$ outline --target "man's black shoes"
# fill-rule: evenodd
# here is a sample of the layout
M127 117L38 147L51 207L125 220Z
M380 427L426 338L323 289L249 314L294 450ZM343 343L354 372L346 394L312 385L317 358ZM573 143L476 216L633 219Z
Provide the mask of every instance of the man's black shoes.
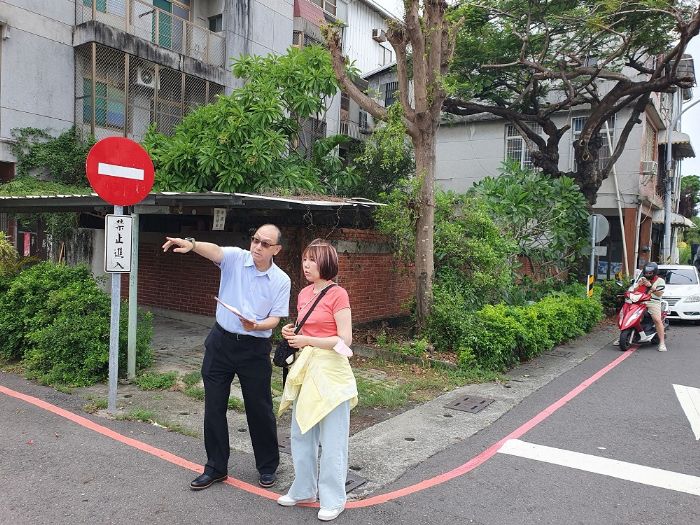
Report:
M277 477L275 473L269 473L265 474L260 474L259 480L259 484L261 487L268 488L272 487L275 484Z
M193 490L202 490L207 488L213 484L219 482L224 481L228 476L226 475L220 476L216 474L211 475L206 473L204 473L193 480L190 484L190 488Z

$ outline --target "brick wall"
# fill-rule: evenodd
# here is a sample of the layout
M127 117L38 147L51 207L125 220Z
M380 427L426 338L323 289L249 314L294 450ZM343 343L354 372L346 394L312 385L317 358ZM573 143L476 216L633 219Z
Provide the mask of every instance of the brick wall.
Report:
M306 285L301 268L301 250L315 237L325 237L337 244L342 241L339 256L339 272L338 281L349 293L355 324L399 316L407 313L402 307L414 294L414 282L411 270L400 264L387 249L385 238L372 230L339 229L331 231L316 230L312 232L303 228L282 228L285 247L276 259L277 263L292 279L291 313L295 304L299 289ZM197 255L165 253L161 249L165 235L155 234L143 234L139 245L138 302L142 305L212 316L215 312L214 296L218 294L219 270L213 263ZM248 248L247 236L240 234L209 232L196 232L197 240ZM128 297L128 274L122 276L122 297Z

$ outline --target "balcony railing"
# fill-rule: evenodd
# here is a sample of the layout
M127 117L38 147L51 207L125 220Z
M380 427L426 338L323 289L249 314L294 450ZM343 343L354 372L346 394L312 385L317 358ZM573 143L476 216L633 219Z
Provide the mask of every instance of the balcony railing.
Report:
M225 67L225 40L223 36L156 7L141 0L76 0L76 25L92 20L117 28L162 47L211 65Z

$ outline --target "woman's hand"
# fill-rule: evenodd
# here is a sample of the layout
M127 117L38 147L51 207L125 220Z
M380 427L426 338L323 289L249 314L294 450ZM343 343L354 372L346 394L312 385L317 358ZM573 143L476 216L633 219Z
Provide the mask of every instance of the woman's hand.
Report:
M292 348L301 349L308 345L308 337L300 334L294 334L291 336L286 338L289 344Z
M282 336L287 340L295 335L294 332L295 325L290 323L283 326L281 332Z

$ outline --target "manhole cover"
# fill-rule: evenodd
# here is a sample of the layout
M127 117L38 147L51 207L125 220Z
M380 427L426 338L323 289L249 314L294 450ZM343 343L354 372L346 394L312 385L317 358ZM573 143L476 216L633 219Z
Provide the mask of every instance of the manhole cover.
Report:
M448 408L471 413L478 413L495 400L492 399L482 398L474 396L467 396L445 406Z
M348 493L362 485L366 483L367 480L351 471L348 471L346 479L345 488L346 493Z

